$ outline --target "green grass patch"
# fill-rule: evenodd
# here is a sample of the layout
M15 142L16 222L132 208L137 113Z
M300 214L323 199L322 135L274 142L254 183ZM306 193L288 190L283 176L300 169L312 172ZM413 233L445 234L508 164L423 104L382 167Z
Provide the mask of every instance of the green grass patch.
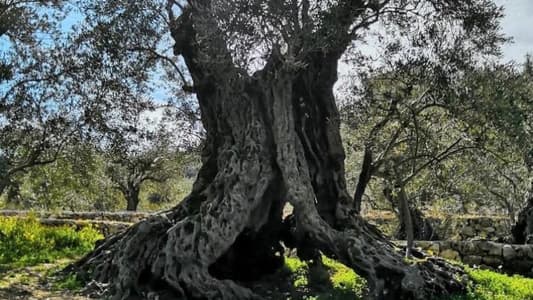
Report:
M298 292L292 293L299 295L293 299L320 300L345 300L362 299L366 288L366 281L352 270L344 265L336 261L323 256L322 259L322 265L318 265L308 264L294 257L287 257L285 263L286 267L291 273L291 277L293 289Z
M512 276L507 275L488 270L473 269L465 267L473 282L468 286L468 294L449 298L453 300L524 300L533 299L533 279L516 275Z
M321 300L335 300L362 299L366 290L366 281L352 270L339 262L323 256L323 264L326 268L326 275L317 275L318 271L306 263L301 261L297 258L291 257L286 257L286 267L291 274L292 285L294 289L299 291L298 296L292 299ZM468 292L464 295L458 295L451 297L440 298L443 300L533 300L533 279L516 275L511 276L488 270L475 269L466 267L465 268L472 280L468 287Z
M74 227L66 226L50 227L41 225L36 216L29 216L24 218L14 217L0 217L0 270L10 269L18 267L52 262L59 258L70 257L76 257L84 254L93 249L95 242L104 237L98 231L89 226L77 231Z

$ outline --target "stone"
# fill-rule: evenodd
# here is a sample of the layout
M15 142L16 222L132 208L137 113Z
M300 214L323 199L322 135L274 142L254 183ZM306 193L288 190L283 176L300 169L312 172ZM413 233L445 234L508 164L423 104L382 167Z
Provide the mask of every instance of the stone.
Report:
M439 256L440 256L446 259L455 260L460 260L460 256L459 252L450 249L446 249L446 250L441 251Z
M490 256L486 256L482 257L482 262L487 265L493 267L497 268L503 264L502 260L498 257Z
M434 255L439 255L440 251L440 247L439 243L432 243L432 244L428 250L433 252Z
M464 256L462 262L471 266L476 265L480 265L482 262L482 258L481 256L473 255L467 255L469 256Z
M486 227L486 232L489 233L493 233L497 230L496 229L492 227L488 227L487 229Z
M476 253L476 244L472 241L466 241L462 243L461 248L461 253L464 255L471 255Z
M502 249L501 245L492 242L484 241L483 242L479 242L478 247L489 255L496 256L501 256L502 254Z
M506 260L510 260L516 257L517 255L516 251L515 251L511 245L505 245L502 247L502 251L503 259Z
M523 252L527 253L527 256L531 259L533 259L533 245L526 245L522 246L525 247L522 249L526 250Z
M492 219L488 218L480 218L479 220L479 224L483 227L490 227L492 225L493 221Z
M467 237L471 237L475 236L475 232L474 228L470 227L471 226L467 226L462 228L461 233L462 235Z
M415 244L416 247L420 247L423 251L425 251L429 250L432 245L432 242L430 241L416 241Z

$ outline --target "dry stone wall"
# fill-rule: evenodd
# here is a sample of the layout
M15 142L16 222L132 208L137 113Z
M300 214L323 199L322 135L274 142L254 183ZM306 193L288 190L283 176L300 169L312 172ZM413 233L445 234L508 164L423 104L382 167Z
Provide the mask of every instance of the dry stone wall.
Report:
M522 274L526 276L533 277L533 245L521 245L491 242L492 241L415 241L415 247L431 255L439 256L448 259L459 261L472 266L487 267L504 271L510 273ZM401 246L406 246L404 241L396 242Z
M464 241L471 240L485 240L501 242L506 242L510 241L510 237L511 223L507 217L499 216L464 216L448 215L450 216L432 217L427 218L434 229L436 234L435 239L442 240ZM398 222L395 216L391 214L381 215L372 214L364 216L369 222L374 224L389 236L393 235L397 227Z

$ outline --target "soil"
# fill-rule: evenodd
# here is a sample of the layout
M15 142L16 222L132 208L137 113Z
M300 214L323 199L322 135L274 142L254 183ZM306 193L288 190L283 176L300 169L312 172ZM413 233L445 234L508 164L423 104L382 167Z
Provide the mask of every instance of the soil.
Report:
M53 263L47 263L29 267L15 268L5 268L0 269L0 299L13 300L74 300L85 300L90 299L79 295L73 291L58 289L57 284L59 278L55 273L73 260L63 259Z

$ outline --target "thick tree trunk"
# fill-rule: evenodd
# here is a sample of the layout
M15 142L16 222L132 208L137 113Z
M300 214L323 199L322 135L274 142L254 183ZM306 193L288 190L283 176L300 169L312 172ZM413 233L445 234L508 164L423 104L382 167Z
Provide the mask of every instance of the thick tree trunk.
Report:
M354 195L354 207L355 211L359 214L361 210L362 201L364 194L372 175L372 167L373 169L372 163L373 161L371 149L369 147L365 147L365 151L364 152L362 165L360 173L356 187Z
M127 188L122 191L123 194L126 200L127 204L126 210L129 211L136 211L139 203L140 186L128 185Z
M173 31L177 54L183 55L194 82L207 135L203 156L203 164L190 195L173 209L156 215L107 240L74 266L79 272L101 282L109 283L109 292L116 300L136 296L148 299L257 299L253 292L237 284L234 280L252 280L281 266L283 262L282 239L298 248L298 254L305 259L314 259L321 252L342 262L367 279L370 291L368 297L374 299L426 299L434 295L461 291L465 288L456 278L460 270L437 260L430 260L411 265L404 262L402 256L376 229L354 214L352 200L347 193L344 175L344 153L340 137L338 112L332 90L337 76L337 62L342 52L329 56L322 53L311 54L304 68L290 69L275 49L266 67L252 76L242 73L234 67L224 48L212 49L219 56L216 62L202 64L205 53L198 54L202 41L191 41L196 35L185 11L181 24L175 24L180 30ZM282 221L282 209L287 201L295 208L289 222ZM224 45L223 41L215 40L211 45Z

